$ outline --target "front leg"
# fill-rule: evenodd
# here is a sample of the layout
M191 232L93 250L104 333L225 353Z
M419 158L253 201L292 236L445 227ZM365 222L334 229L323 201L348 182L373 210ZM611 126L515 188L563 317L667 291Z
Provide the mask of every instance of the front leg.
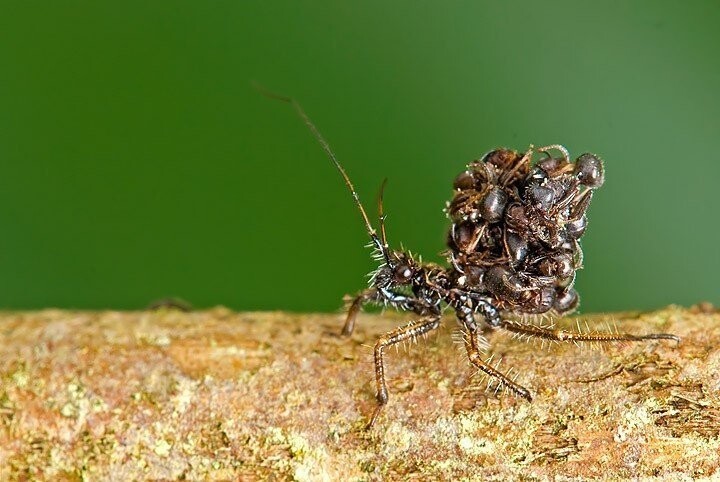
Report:
M433 314L414 322L412 322L406 326L397 328L387 333L376 342L374 350L374 357L376 381L376 394L377 406L366 428L370 429L375 423L382 410L387 403L389 397L385 378L384 353L385 348L409 339L413 339L438 328L440 324L440 314Z
M342 330L342 336L349 336L353 333L356 319L363 305L370 303L384 303L400 310L413 311L417 311L418 303L418 299L401 294L392 291L385 288L378 288L372 287L364 290L358 294L352 301L348 309L345 323Z
M355 296L348 309L345 323L342 330L342 336L350 336L353 332L356 318L363 305L369 302L378 301L381 299L377 289L375 288L367 288Z

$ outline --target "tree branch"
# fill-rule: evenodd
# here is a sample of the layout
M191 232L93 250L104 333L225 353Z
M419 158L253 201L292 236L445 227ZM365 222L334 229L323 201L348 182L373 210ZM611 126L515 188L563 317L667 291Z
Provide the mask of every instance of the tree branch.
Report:
M672 307L652 313L585 316L590 328L605 329L606 323L632 333L670 332L683 337L680 345L664 340L582 347L571 344L526 343L499 332L488 334L490 356L533 393L533 403L499 392L469 366L461 342L453 343L454 320L446 319L438 335L387 355L389 402L372 431L362 431L375 405L371 347L379 335L409 320L396 314L362 315L352 338L341 338L342 316L271 313L234 313L222 308L201 312L83 312L51 311L0 314L0 479L102 480L161 479L266 479L271 476L301 480L455 479L552 479L558 476L587 479L718 477L720 441L720 315L707 305L688 310Z

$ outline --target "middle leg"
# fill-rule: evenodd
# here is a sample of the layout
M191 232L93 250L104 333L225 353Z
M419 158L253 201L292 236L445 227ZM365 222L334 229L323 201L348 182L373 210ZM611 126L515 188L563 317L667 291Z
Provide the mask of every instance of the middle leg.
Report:
M514 393L519 396L530 402L533 400L529 390L516 383L506 375L496 369L483 359L481 349L481 344L479 341L481 335L478 331L466 333L465 338L465 346L470 363L489 376L498 380L500 384Z

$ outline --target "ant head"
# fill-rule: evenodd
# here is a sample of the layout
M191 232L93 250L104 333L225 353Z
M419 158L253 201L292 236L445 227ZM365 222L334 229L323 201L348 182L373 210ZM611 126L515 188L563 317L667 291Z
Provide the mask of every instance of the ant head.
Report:
M601 159L593 154L589 153L585 153L578 158L575 164L575 175L579 182L591 189L599 188L604 183L604 167Z

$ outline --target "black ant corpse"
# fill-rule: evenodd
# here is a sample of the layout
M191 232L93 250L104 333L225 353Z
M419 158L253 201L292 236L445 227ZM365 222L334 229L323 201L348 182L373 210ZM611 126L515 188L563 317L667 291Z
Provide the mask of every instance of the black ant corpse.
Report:
M575 272L583 264L579 240L587 226L586 212L594 191L604 182L604 166L599 157L586 152L571 163L568 151L559 145L528 149L524 154L508 149L496 149L470 164L454 181L454 197L445 210L452 223L449 231L447 256L449 267L419 261L407 251L390 249L386 236L383 206L383 183L378 201L379 231L375 229L349 177L321 133L295 100L260 89L266 96L291 104L323 149L345 182L362 217L379 267L371 275L370 286L357 294L349 306L342 334L348 336L353 333L356 317L364 304L376 304L414 313L417 319L382 335L373 346L377 405L367 425L368 430L375 424L389 398L385 375L384 355L386 348L438 329L444 309L452 310L464 332L464 344L470 364L519 397L532 402L531 392L483 360L484 339L480 323L521 336L561 342L602 342L656 340L661 339L679 341L677 336L665 333L641 335L611 332L577 332L535 325L524 319L508 319L507 315L544 314L554 316L569 314L577 307L579 298L574 288ZM542 154L546 157L533 165L532 156ZM558 151L561 157L551 157L551 151Z

